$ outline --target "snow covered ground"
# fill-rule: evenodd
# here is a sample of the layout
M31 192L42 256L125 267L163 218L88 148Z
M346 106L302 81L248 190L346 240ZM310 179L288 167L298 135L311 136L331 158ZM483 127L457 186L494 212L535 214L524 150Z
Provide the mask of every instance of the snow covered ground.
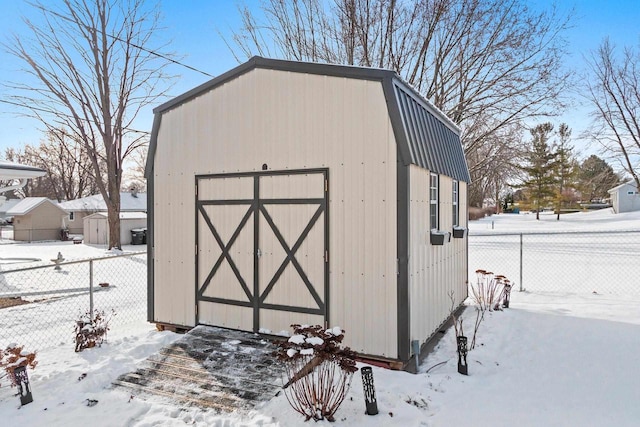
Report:
M507 276L516 286L534 292L572 292L576 293L597 292L603 294L640 295L640 287L637 280L640 275L640 221L639 212L614 214L610 208L604 210L563 215L559 222L552 212L542 212L538 222L532 213L518 215L510 214L495 215L470 223L469 252L469 279L473 280L476 269L484 269Z
M478 333L478 347L469 354L469 376L458 375L454 331L448 331L416 375L373 367L380 415L366 416L360 374L355 375L347 398L337 413L335 423L322 422L312 425L360 426L637 426L640 418L640 365L636 362L640 351L640 296L583 292L513 292L510 309L488 315ZM303 419L291 409L283 393L253 412L221 415L152 398L133 395L124 389L111 387L111 382L120 374L133 371L142 360L181 336L168 332L157 332L153 326L142 324L125 331L111 331L108 342L101 347L75 354L70 343L47 348L38 353L39 365L30 374L35 402L21 408L5 378L0 389L0 419L7 425L42 426L162 426L187 425L212 426L304 426ZM563 216L559 224L548 216L538 223L528 215L501 215L471 223L471 231L491 229L505 231L604 230L640 228L640 213L617 215L601 211ZM473 306L465 310L465 326L472 324ZM14 245L0 246L0 259L8 246L14 247L10 256L18 256ZM590 252L582 251L583 262L590 262ZM99 402L88 407L88 399Z

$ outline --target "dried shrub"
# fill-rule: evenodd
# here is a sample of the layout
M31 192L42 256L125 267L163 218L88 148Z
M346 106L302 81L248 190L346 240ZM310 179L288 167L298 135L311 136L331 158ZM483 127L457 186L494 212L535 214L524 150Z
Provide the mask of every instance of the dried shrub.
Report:
M116 313L112 310L109 316L106 315L104 311L94 310L93 314L88 311L79 317L81 318L76 321L75 330L75 352L79 352L87 348L91 348L97 345L99 346L106 340L106 336L109 329L109 323L111 319Z
M473 337L471 342L470 349L475 349L477 331L484 318L486 311L500 310L507 287L511 288L509 280L505 276L499 275L494 275L494 273L480 269L476 271L476 282L470 284L471 292L471 297L476 305L476 317Z
M25 366L34 369L37 364L36 357L36 352L30 352L23 349L23 346L19 346L16 344L11 344L4 350L0 350L0 367L5 373L0 376L0 378L9 377L12 388L18 384L16 384L14 372L17 368Z
M334 415L346 396L350 386L353 374L357 369L355 360L356 356L355 352L341 344L344 338L344 331L338 327L325 330L322 326L304 326L293 324L294 335L287 341L281 342L275 356L284 366L285 383L283 387L286 397L293 409L305 416L306 422L310 419L334 421Z
M469 207L468 212L469 220L478 220L491 215L496 214L496 207L494 206L492 207L486 207L482 208L474 207Z

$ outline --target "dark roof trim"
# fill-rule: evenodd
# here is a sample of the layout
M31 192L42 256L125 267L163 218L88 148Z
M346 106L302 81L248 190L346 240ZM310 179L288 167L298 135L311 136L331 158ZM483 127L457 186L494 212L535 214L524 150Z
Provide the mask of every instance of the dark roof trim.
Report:
M394 134L398 143L402 164L407 165L412 163L435 172L447 175L463 181L471 182L459 136L461 130L443 113L424 98L412 87L401 79L396 72L383 69L270 59L254 56L245 63L153 109L155 115L145 173L147 180L151 176L162 114L256 68L377 81L382 83Z
M144 176L148 180L152 179L153 173L153 167L155 158L155 154L157 146L157 138L160 126L161 120L161 113L155 113L153 122L152 129L147 157Z

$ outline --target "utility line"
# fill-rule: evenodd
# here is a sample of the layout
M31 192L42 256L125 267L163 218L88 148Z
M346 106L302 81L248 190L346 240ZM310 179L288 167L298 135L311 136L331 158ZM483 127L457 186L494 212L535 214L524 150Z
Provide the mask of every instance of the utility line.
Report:
M70 115L58 112L54 112L51 110L46 109L37 107L30 105L27 107L23 104L16 102L8 101L0 98L0 103L7 104L42 112L49 114L53 114L56 116L62 117L73 120L77 118ZM149 134L149 132L125 127L121 129L133 132L143 134ZM91 123L90 121L81 117L78 117L79 120Z
M95 31L113 39L130 45L136 48L173 63L212 78L215 76L206 72L157 52L135 44L130 41L126 41L114 35L108 34L97 28L92 27L88 25L70 18L52 10L46 9L43 5L37 4L31 4L35 7L42 10L45 14L48 13L75 24L83 26L90 31Z

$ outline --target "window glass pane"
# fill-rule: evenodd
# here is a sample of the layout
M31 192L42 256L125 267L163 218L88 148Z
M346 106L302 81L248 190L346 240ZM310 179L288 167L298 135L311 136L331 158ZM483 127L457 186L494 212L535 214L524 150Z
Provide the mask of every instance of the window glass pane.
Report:
M438 187L439 183L438 179L438 175L431 173L430 176L430 189L429 193L430 207L430 228L435 229L439 228L438 215Z

